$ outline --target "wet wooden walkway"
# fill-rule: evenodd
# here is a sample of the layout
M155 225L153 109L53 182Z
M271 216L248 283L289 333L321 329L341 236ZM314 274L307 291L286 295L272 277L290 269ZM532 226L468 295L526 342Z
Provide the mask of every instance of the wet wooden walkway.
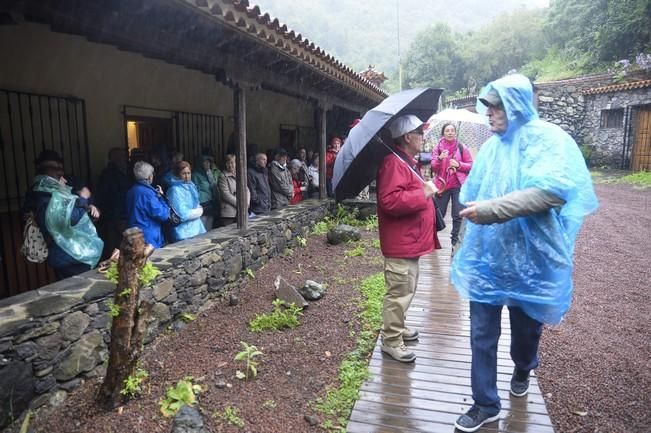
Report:
M454 421L471 406L470 368L471 356L469 339L470 327L468 302L460 298L449 282L450 248L448 228L440 236L443 248L421 259L418 289L407 316L407 327L421 331L419 340L407 345L418 355L415 363L403 364L381 354L379 338L368 367L372 377L362 386L360 396L353 409L347 429L347 433L422 433L455 432ZM502 408L499 421L484 425L478 432L554 433L536 378L532 377L528 395L521 398L512 397L509 392L510 380L513 368L509 353L510 332L508 320L508 311L505 307L502 319L502 334L498 349L498 387Z

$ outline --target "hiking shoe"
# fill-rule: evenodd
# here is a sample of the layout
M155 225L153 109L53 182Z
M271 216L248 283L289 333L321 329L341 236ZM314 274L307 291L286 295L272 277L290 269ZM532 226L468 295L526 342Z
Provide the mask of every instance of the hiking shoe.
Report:
M499 413L492 416L482 411L476 406L472 406L465 414L459 417L455 423L455 427L459 430L470 433L479 430L484 424L496 421L499 419Z
M402 335L403 341L414 341L418 339L419 337L419 331L417 330L412 330L408 328L405 328Z
M529 384L529 380L530 372L526 372L519 370L515 368L511 379L510 386L510 392L513 396L517 397L521 397L526 395L528 391Z
M407 363L415 361L416 355L412 352L407 350L406 346L403 344L398 345L400 346L393 347L382 344L381 351L392 357L394 359L398 361Z

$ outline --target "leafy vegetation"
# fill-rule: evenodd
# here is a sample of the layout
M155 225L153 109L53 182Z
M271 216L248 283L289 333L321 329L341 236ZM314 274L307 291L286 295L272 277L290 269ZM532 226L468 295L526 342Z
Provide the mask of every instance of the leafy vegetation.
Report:
M620 182L627 183L647 187L651 187L651 172L645 171L642 171L634 173L625 176L621 178Z
M130 398L134 398L142 392L141 385L146 379L149 375L147 371L141 368L137 368L134 374L129 376L124 380L122 389L119 393Z
M299 318L302 314L302 309L293 303L288 305L283 301L279 299L273 300L273 311L270 313L266 313L258 315L249 323L249 329L253 332L259 332L269 330L279 330L287 328L293 328L300 325Z
M115 317L119 316L121 310L119 305L115 304L113 299L109 299L106 303L106 305L109 309L108 313L111 317Z
M249 268L246 268L244 271L245 275L250 279L255 279L255 274L253 270Z
M363 256L365 252L365 249L363 245L359 245L354 248L350 250L345 251L344 255L347 257L356 257Z
M243 379L248 380L250 374L254 379L257 375L257 371L258 361L255 359L259 356L263 355L262 351L258 350L256 346L247 344L246 342L240 342L243 348L243 350L237 353L234 359L236 361L240 361L245 363L245 372L237 371L236 375L239 379Z
M185 405L192 406L196 403L196 395L202 391L201 386L192 383L193 379L191 376L187 376L182 379L173 387L169 387L166 392L165 398L161 399L160 404L160 410L165 417L169 417L175 415L181 407Z
M139 281L143 287L149 286L152 281L159 275L161 274L161 271L157 268L150 262L147 262L140 271L138 275Z
M356 350L347 355L339 369L339 387L328 391L325 397L318 399L313 406L327 418L322 425L326 430L345 432L347 421L354 404L358 397L359 390L364 380L368 378L367 356L373 349L382 321L381 313L385 287L383 273L378 273L363 280L360 287L362 297L361 304L362 310L360 314L362 329L358 337Z
M188 323L193 321L197 319L197 316L191 313L187 312L184 312L180 314L180 318L183 322Z
M272 409L276 408L277 404L276 403L273 399L269 399L264 401L262 407L268 409Z
M213 418L218 418L224 420L228 424L242 429L245 425L244 421L240 418L239 414L239 410L235 407L231 406L226 406L222 412L217 411L212 414Z
M116 284L118 283L119 273L117 262L111 262L107 271L105 275L107 279L108 280Z
M307 245L307 239L301 236L297 236L296 239L297 242L299 246L304 247Z

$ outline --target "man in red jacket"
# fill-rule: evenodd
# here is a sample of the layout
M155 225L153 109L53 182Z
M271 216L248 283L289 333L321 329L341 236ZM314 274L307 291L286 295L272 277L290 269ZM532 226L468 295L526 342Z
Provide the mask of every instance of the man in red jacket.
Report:
M438 191L432 181L425 182L420 175L414 156L421 151L423 143L423 122L414 115L406 115L395 119L389 127L394 143L393 151L384 158L377 172L377 194L379 229L381 249L385 259L384 272L387 289L383 304L382 351L400 362L413 362L417 356L407 349L403 342L418 340L418 332L405 327L406 313L415 293L418 277L418 263L420 257L440 247L435 229L435 215L433 195Z

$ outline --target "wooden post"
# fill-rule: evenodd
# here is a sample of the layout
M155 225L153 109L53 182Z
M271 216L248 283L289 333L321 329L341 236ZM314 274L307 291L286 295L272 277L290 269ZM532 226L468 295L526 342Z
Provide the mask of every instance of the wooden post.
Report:
M319 104L318 109L319 126L318 124L319 148L319 198L322 200L327 198L326 183L326 159L325 161L327 144L326 127L326 108L320 105Z
M236 191L237 205L237 226L242 231L247 230L248 224L247 180L246 117L246 105L245 90L239 85L234 88L234 109L236 141L237 145L236 174L236 179L237 187Z
M119 274L117 288L113 301L119 312L118 316L113 317L111 335L109 361L106 376L98 395L98 402L112 409L122 403L124 397L119 393L123 388L125 379L135 373L136 365L141 351L147 317L151 311L153 304L146 302L139 304L140 283L138 275L143 266L150 251L144 241L143 232L138 228L134 227L124 230L118 266Z

